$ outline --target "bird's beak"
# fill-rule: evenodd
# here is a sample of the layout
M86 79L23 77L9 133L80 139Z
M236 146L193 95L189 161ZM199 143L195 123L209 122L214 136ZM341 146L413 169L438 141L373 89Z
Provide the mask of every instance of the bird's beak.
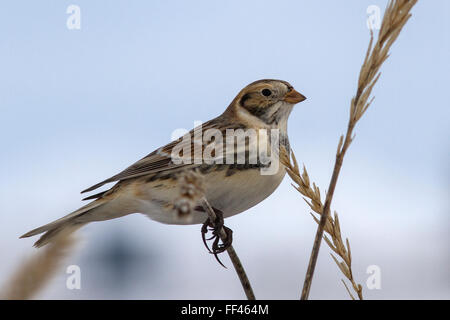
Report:
M303 101L307 98L295 90L293 89L286 94L283 100L284 101L288 103L295 104Z

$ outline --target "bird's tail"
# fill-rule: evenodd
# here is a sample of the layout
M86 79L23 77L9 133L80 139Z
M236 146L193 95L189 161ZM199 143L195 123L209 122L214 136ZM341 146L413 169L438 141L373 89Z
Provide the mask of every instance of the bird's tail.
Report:
M94 214L108 202L103 199L98 199L63 217L50 223L30 231L20 237L21 238L25 238L44 233L34 245L37 248L41 247L51 242L64 235L66 235L75 231L87 223L97 219L87 219L82 216Z

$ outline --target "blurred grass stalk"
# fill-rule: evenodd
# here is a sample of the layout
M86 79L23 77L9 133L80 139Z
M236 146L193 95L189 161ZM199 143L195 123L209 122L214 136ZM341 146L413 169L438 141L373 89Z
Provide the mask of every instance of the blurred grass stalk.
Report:
M320 216L320 220L313 215L314 220L318 223L318 227L313 246L301 296L302 301L308 299L322 237L330 247L343 261L339 261L333 254L332 256L342 272L350 282L359 299L363 299L361 285L354 281L351 265L352 259L348 238L344 244L341 235L337 212L332 218L330 212L331 203L345 154L353 139L353 130L355 126L367 110L374 99L371 95L373 88L380 76L380 68L389 56L390 49L408 20L411 16L410 11L418 0L391 0L385 11L377 39L375 43L372 30L370 41L365 58L360 71L356 94L351 100L349 120L346 135L340 137L333 172L324 204L322 203L319 188L313 183L311 188L310 179L304 166L301 174L293 153L292 160L288 158L283 161L287 167L287 172L296 184L295 188L301 193L312 210ZM343 282L352 299L354 298L344 281ZM330 235L331 240L324 235L324 231Z
M32 299L51 279L56 273L56 271L66 256L72 251L75 241L71 232L64 233L45 247L39 250L36 254L21 265L9 279L9 283L4 286L0 295L0 299L19 300Z

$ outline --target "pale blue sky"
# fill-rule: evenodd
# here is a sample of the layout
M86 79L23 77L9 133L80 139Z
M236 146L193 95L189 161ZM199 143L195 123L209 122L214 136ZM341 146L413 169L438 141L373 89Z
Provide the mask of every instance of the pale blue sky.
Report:
M294 109L289 122L289 138L298 159L308 167L311 177L324 190L328 185L339 135L345 131L350 100L355 91L358 72L369 40L369 32L366 26L366 8L373 4L384 8L387 1L376 0L328 1L74 1L10 1L0 3L0 151L0 249L8 261L0 267L0 284L21 259L33 253L32 240L17 240L22 233L63 215L81 205L79 191L114 174L169 140L174 129L192 127L195 120L205 121L221 113L243 86L259 78L276 78L287 80L309 99ZM369 298L450 298L449 245L450 107L448 98L450 66L449 1L419 1L411 19L393 47L374 92L377 98L356 129L356 138L348 153L337 189L333 208L340 213L343 229L353 245L355 271L365 283L367 265L380 265L383 275L383 290L366 292ZM164 226L138 215L90 226L81 232L84 244L68 263L80 265L86 276L84 289L80 292L65 290L64 270L40 297L53 298L243 298L239 284L231 270L222 270L201 246L199 226L182 227ZM305 204L286 178L281 187L268 199L247 213L234 217L227 222L234 230L236 247L249 271L257 296L263 298L297 298L306 268L315 228ZM130 279L112 293L109 280L99 281L94 271L107 273L104 263L93 264L91 257L102 251L103 245L117 238L136 245L136 279ZM312 294L313 298L346 298L337 269L323 246ZM81 7L81 30L68 30L66 9L71 3ZM217 277L224 287L217 288L212 284L198 285L205 274ZM153 267L161 276L148 276ZM149 252L154 259L141 260Z

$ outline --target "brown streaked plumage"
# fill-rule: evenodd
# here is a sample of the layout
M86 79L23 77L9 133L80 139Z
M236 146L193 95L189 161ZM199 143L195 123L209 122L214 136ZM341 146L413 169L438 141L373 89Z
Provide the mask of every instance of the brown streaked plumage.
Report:
M276 189L285 175L285 169L281 164L277 171L270 175L263 175L260 170L270 165L259 161L252 163L246 159L244 163L208 163L204 161L200 163L176 163L171 156L176 147L185 146L192 152L195 148L194 128L188 135L159 148L119 173L83 191L83 193L92 191L108 183L118 182L108 190L86 197L85 200L95 200L64 217L24 234L21 238L45 233L34 245L39 247L51 241L63 230L76 229L90 222L107 220L134 213L142 213L159 222L171 224L201 223L205 221L207 216L201 209L194 211L191 221L179 220L173 208L174 199L178 196L177 176L184 170L195 170L203 174L205 197L214 209L227 217L240 213L262 201ZM203 124L202 130L214 129L225 137L228 129L240 130L263 130L278 129L280 133L279 141L289 150L287 131L287 121L293 105L306 99L287 82L279 80L266 79L253 82L240 91L222 115ZM236 149L232 155L233 158L243 154L248 155L251 147L255 147L249 138L244 150ZM201 144L201 149L203 153L209 145L222 148L216 140ZM264 143L271 145L270 137ZM226 153L220 159L226 159ZM187 137L193 138L185 141Z

